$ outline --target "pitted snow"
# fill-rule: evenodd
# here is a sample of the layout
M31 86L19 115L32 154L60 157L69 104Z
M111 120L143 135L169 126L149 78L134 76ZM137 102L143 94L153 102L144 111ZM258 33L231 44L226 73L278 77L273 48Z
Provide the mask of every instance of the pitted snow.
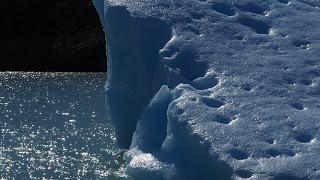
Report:
M109 8L116 6L125 6L133 19L142 19L155 18L171 26L173 34L159 50L159 59L165 80L158 83L167 85L171 88L172 99L166 113L167 128L166 137L160 149L156 151L139 153L133 164L128 160L128 169L133 174L139 170L138 177L147 178L146 174L162 179L240 179L244 178L255 179L319 179L320 145L320 44L320 3L316 0L297 0L293 1L281 0L229 0L225 1L183 0L128 1L108 0ZM167 164L163 167L173 166L175 173L169 172L170 176L165 176L166 169L160 173L146 166L154 167L151 162ZM157 134L147 133L143 136L157 137ZM149 127L137 126L137 132ZM160 114L148 114L152 118ZM149 105L143 112L148 112ZM162 98L157 94L155 98Z

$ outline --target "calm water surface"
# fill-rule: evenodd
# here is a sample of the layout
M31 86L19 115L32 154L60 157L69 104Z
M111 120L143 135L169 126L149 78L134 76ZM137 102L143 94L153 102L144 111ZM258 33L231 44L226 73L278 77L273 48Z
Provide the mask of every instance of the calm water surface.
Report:
M0 179L131 179L123 172L122 163L122 158L115 155L118 150L115 143L115 138L113 130L107 119L104 101L104 93L105 73L33 73L11 72L1 72L0 78Z

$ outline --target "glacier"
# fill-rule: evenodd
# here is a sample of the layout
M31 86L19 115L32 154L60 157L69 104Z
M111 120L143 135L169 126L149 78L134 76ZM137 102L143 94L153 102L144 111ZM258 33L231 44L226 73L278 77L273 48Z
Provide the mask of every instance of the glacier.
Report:
M119 147L128 150L124 155L126 170L130 175L139 179L320 179L320 18L320 1L315 0L154 0L93 0L105 32L108 66L108 77L106 85L106 100L109 117L115 129Z

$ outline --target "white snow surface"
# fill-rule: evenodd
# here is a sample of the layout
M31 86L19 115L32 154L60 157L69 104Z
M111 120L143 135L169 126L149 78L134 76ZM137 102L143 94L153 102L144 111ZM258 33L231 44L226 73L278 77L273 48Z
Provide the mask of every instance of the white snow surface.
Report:
M127 172L138 179L291 179L320 179L320 0L314 0L133 0L94 0L106 34L108 66L108 78L106 86L106 98L109 117L115 126L118 143L121 148L130 148L124 157L127 162Z

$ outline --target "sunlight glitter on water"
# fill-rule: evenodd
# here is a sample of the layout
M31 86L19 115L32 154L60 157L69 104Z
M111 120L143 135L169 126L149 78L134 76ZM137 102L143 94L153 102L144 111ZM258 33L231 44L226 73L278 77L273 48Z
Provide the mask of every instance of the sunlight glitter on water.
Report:
M7 72L5 73L0 73L0 80L1 84L0 89L0 124L1 128L0 137L0 179L7 179L81 179L85 178L96 179L130 179L125 173L122 167L123 163L122 158L118 156L114 156L118 150L116 146L114 132L111 125L108 122L104 102L104 93L105 73L35 73Z

